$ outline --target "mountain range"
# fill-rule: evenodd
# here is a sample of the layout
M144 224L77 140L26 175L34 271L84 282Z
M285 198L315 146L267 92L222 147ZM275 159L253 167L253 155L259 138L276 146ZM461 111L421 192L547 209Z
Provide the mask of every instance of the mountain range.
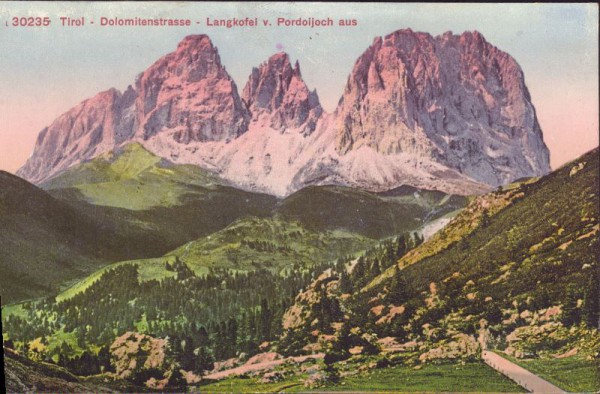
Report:
M286 196L309 185L340 185L380 192L404 185L462 195L475 194L520 178L542 175L550 171L549 156L521 68L511 56L488 43L479 32L471 32L455 35L449 32L437 37L404 29L379 38L357 59L335 112L325 113L315 90L310 90L303 79L299 63L292 64L287 53L277 53L252 71L241 93L221 62L218 50L206 34L185 37L173 52L159 59L136 78L135 83L123 92L112 89L98 94L66 112L39 133L33 154L16 174L37 184L48 181L65 170L135 141L156 155L178 164L195 164L214 172L234 186L250 191Z

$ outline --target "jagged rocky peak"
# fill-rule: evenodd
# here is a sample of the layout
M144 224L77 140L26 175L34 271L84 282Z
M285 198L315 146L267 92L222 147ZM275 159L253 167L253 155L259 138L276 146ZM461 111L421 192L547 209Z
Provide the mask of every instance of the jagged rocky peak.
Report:
M191 142L222 141L233 139L247 131L250 116L238 93L236 85L223 66L217 49L206 35L194 35L183 38L175 51L161 58L138 76L133 87L129 87L123 94L114 89L101 93L66 112L40 133L32 156L18 172L19 175L37 184L71 166L93 158L122 144L135 139L145 141L164 133L167 140L186 145Z
M178 45L176 51L162 58L149 68L145 74L156 77L156 74L147 72L157 67L161 73L166 71L165 75L175 75L182 80L190 82L196 82L204 78L223 78L227 79L229 77L222 65L217 47L215 47L207 35L191 35L184 38Z
M458 36L449 32L437 37L404 29L376 39L357 61L335 113L336 148L342 155L365 146L387 155L406 154L436 162L460 172L478 181L495 186L523 177L540 175L549 172L549 152L543 141L542 134L521 69L513 58L487 42L479 32L466 32Z
M82 102L53 121L51 125L43 129L38 136L33 153L24 166L17 171L18 175L34 183L38 183L77 163L111 150L115 146L115 139L131 137L131 119L124 114L123 108L131 103L131 96L127 93L122 95L117 89L110 89Z
M169 131L176 142L187 144L192 141L216 141L234 138L247 131L249 115L239 96L236 85L221 63L217 49L206 35L193 35L185 38L179 43L176 51L165 56L157 61L137 78L136 85L138 96L136 106L139 122L142 126L138 133L145 140L160 132Z
M262 114L267 114L269 118L269 125L275 129L279 130L300 128L302 133L309 133L313 131L319 118L323 112L316 91L310 91L303 80L298 62L292 67L288 54L281 52L272 56L257 68L253 68L242 94L242 98L252 114L254 119L258 119Z

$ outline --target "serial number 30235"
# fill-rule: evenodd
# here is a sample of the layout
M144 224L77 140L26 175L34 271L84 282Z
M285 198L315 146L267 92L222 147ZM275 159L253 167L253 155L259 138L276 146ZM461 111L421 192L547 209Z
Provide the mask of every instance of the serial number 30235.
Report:
M50 17L12 17L12 26L34 27L35 26L49 26L51 22Z

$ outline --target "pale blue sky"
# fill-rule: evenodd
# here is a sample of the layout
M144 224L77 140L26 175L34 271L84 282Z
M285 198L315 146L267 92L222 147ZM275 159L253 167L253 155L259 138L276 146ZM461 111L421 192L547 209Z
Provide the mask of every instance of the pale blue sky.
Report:
M294 61L299 60L303 75L310 88L316 88L325 109L332 112L340 97L346 81L356 59L372 42L374 38L405 27L435 35L451 30L456 34L477 29L493 44L513 56L523 69L555 167L598 145L598 7L594 4L396 4L358 3L338 4L316 3L71 3L20 3L0 2L0 169L15 171L31 153L37 133L59 115L86 98L111 87L122 90L134 81L135 76L161 56L174 50L181 39L189 34L207 33L219 50L222 61L241 91L251 70L283 46ZM288 27L225 28L204 26L206 18L228 18L245 16L271 19L307 17L356 18L359 26L324 28ZM192 27L100 27L99 20L101 16L130 18L138 16L144 18L168 17L192 19ZM10 18L22 16L50 16L52 25L46 28L5 27ZM61 27L59 16L85 17L88 23L84 28Z

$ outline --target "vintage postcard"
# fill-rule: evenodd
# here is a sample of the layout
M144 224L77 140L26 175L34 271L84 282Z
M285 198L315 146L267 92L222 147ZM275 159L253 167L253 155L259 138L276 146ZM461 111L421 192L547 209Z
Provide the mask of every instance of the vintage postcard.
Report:
M598 4L551 4L183 2L0 2L0 284L5 392L540 392L600 392L600 326Z

